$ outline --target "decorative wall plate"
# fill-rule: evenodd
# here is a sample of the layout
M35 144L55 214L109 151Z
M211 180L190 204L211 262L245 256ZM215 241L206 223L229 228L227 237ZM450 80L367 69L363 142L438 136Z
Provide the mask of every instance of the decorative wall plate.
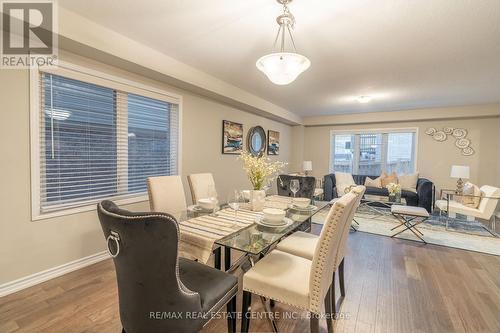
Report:
M455 145L459 148L463 149L468 147L470 144L470 140L465 138L461 138L456 140Z
M442 142L447 140L449 136L456 138L455 146L461 150L462 155L467 156L473 155L475 153L474 149L470 147L471 141L467 138L468 130L461 128L445 127L441 130L437 130L435 127L430 127L425 130L425 134L432 136L435 141Z
M441 142L446 140L447 136L443 131L438 131L433 134L433 138L437 141L439 141Z
M467 148L462 149L462 155L466 156L470 156L474 154L474 149L470 147L465 147Z
M467 135L467 130L459 128L455 128L457 129L454 129L452 135L456 138L465 138Z
M451 135L453 132L454 128L450 127L444 127L443 130L444 133L448 135Z
M433 135L437 130L435 128L431 127L427 129L426 129L425 133L428 135Z

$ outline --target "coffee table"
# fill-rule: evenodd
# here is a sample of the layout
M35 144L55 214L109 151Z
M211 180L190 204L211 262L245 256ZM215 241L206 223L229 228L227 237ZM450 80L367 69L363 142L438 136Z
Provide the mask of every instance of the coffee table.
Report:
M384 217L391 214L390 209L393 205L401 205L406 206L406 200L403 198L400 199L400 201L389 201L389 197L385 196L369 195L365 194L361 200L360 207L364 207L368 209L376 215L374 218Z

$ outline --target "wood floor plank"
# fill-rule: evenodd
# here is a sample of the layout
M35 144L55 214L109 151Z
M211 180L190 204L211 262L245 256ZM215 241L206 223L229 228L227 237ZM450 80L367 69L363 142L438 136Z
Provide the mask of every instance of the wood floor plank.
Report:
M500 332L500 257L431 245L357 232L350 234L346 254L345 274L346 280L346 297L341 302L338 310L343 317L334 322L335 333L370 332L423 332ZM121 332L115 272L112 260L101 262L0 299L0 332L79 333L83 332L96 333ZM281 315L295 311L301 319L286 318L277 321L280 332L306 332L310 329L307 313L278 303L274 310ZM202 331L208 333L226 331L226 319L217 319L209 323ZM250 332L263 332L272 330L268 320L251 320ZM258 297L253 297L252 312L262 313L264 309ZM321 319L320 332L326 332L326 321ZM238 312L241 308L241 292L237 300ZM319 233L320 227L313 224L313 233ZM337 280L336 295L341 297Z

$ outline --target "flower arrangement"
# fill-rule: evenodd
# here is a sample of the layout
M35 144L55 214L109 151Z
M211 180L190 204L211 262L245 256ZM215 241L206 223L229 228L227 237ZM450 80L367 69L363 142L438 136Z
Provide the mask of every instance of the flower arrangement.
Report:
M396 183L390 183L385 187L388 189L389 193L389 195L394 196L401 193L401 185Z
M283 169L287 164L287 163L279 161L274 162L273 163L269 157L259 156L254 156L244 150L238 158L243 162L243 168L246 173L248 178L252 185L254 190L262 190L264 186L270 184L277 176Z

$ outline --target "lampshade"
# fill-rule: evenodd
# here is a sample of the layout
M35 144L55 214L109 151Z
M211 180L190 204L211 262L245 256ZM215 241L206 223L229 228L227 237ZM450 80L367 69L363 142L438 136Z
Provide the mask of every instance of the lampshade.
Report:
M469 166L465 166L453 165L451 169L451 175L449 175L453 178L456 178L469 179L470 175L470 170Z
M278 85L286 85L292 82L303 72L309 68L311 63L308 58L299 54L295 53L280 52L266 55L257 60L256 65L259 70L266 74L270 81Z
M303 171L312 171L312 161L303 161Z

